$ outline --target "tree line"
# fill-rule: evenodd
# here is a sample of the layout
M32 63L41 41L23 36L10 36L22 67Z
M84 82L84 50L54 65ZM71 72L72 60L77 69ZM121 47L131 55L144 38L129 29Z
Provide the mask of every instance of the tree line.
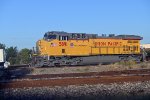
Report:
M1 43L0 44L0 49L4 49L6 53L6 61L10 62L11 65L24 64L29 64L31 62L31 58L32 50L27 48L24 48L20 50L19 51L17 47L10 46L12 47L6 47L6 45Z

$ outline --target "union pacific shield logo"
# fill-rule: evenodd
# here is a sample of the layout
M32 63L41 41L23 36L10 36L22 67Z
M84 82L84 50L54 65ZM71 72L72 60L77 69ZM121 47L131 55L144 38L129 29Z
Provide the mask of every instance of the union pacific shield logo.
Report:
M70 47L74 47L74 44L72 43L70 43Z

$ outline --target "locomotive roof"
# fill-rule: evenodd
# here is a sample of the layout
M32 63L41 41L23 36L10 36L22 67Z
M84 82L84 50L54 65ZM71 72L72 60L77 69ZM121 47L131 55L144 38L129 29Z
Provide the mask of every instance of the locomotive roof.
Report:
M115 34L109 34L107 37L106 34L102 34L102 36L98 36L98 34L94 34L80 33L69 33L62 31L49 31L51 32L46 32L44 36L44 39L48 39L48 36L53 35L57 36L56 37L56 38L60 38L60 36L67 36L69 40L70 39L82 39L97 38L106 38L121 39L130 39L136 40L140 40L144 39L140 36L134 35L116 35L115 37Z

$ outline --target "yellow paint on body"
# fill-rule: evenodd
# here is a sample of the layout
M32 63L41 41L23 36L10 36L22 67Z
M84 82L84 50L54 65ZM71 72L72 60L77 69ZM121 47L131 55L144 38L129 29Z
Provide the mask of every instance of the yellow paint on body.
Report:
M96 39L78 40L62 40L60 41L56 39L57 40L49 40L51 41L44 40L42 39L37 42L37 47L39 51L39 55L57 56L85 56L92 55L109 54L140 54L140 40L132 40L114 39L106 39L98 38L100 39Z

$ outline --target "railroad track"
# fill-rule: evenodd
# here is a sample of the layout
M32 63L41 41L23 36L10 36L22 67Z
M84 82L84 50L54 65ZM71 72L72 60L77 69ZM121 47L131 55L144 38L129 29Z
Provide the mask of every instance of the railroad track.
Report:
M131 75L129 76L133 75L131 76L136 75L140 75L138 74L145 75L150 74L150 69L141 69L137 70L132 70L116 71L100 72L96 72L80 73L72 73L56 74L44 74L36 75L32 75L18 76L20 75L16 76L11 76L6 80L27 80L31 79L33 80L50 79L65 78L72 78L87 77L96 77L111 76L125 76L129 75L127 76Z
M15 81L7 83L0 83L0 89L15 88L36 87L42 87L49 86L47 87L58 86L63 86L72 85L76 85L91 84L89 85L96 84L102 84L102 83L104 84L115 83L113 82L117 83L128 82L145 81L149 81L150 79L150 75L142 75L138 74L140 75L126 76L112 76L98 77L94 77L78 78L69 78L59 79L55 79L39 80L29 80Z
M100 72L81 73L77 73L59 74L53 74L35 75L27 75L23 77L20 76L16 77L10 77L10 79L6 81L1 81L0 84L0 89L13 88L18 88L33 87L54 86L60 86L75 85L92 84L102 84L100 83L107 84L112 83L117 82L115 83L127 82L144 81L149 81L150 79L150 69L143 69L141 70L132 70L118 71Z

